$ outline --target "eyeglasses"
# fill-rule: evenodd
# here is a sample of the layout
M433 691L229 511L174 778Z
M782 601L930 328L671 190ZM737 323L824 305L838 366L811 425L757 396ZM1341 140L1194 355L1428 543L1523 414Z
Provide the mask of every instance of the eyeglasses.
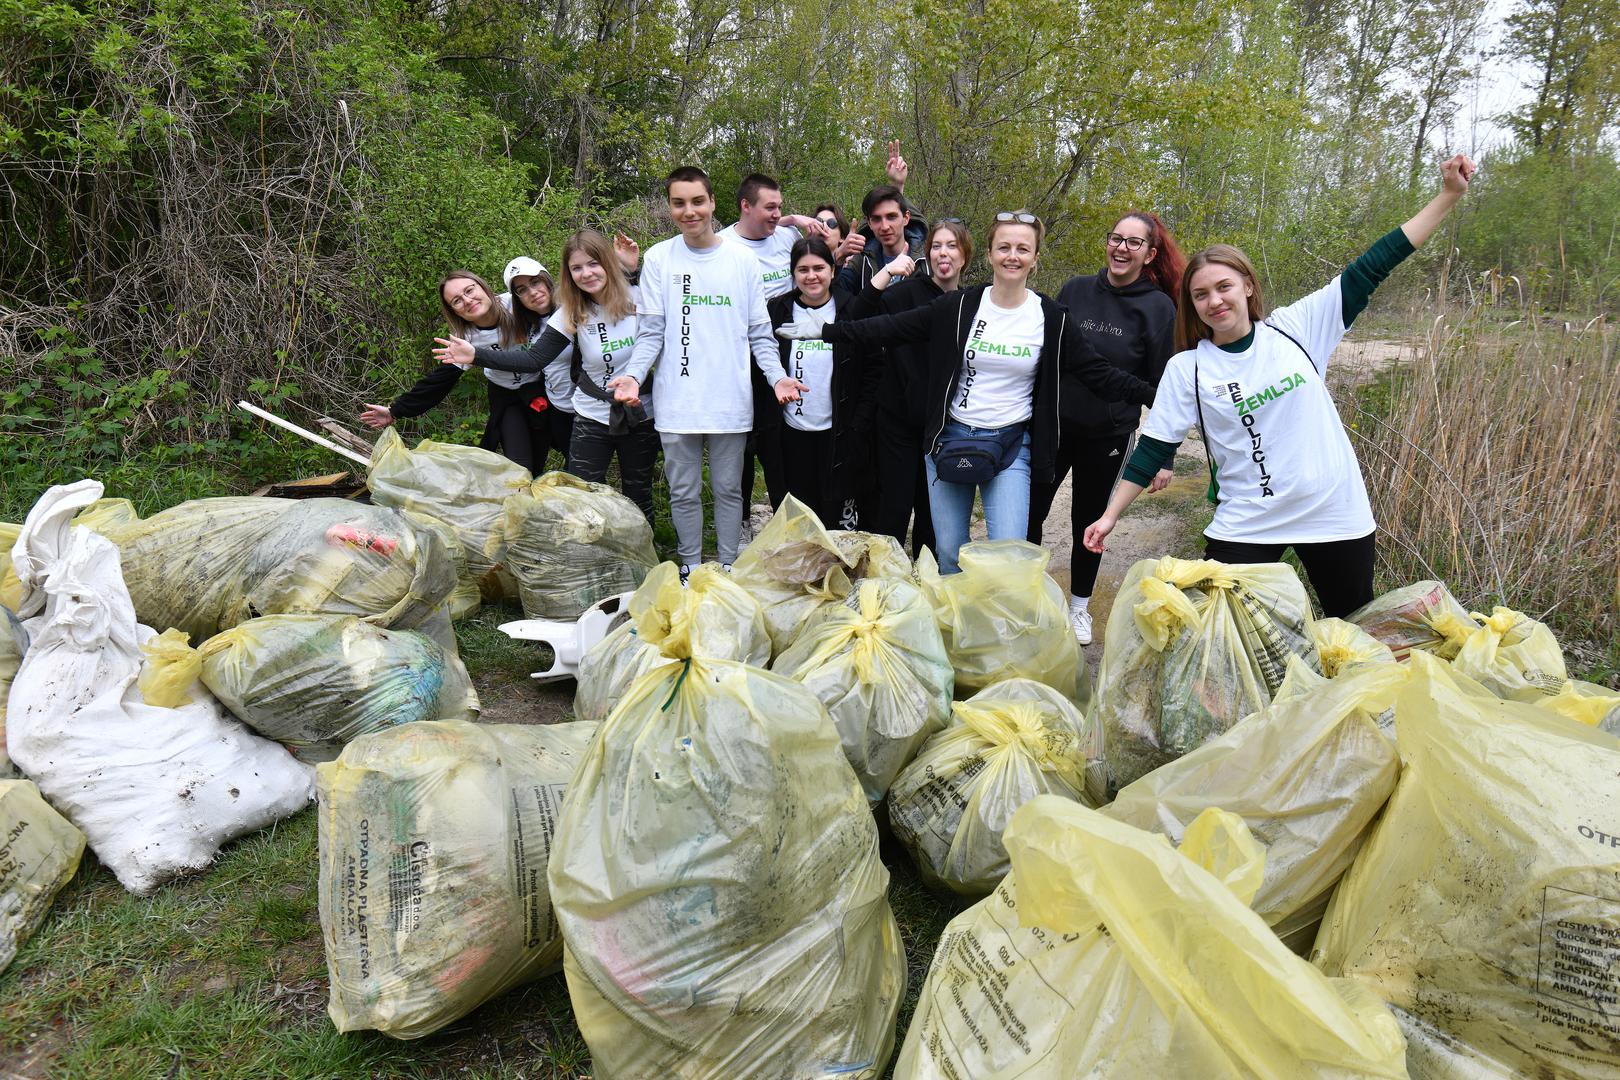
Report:
M995 222L1004 223L1014 222L1033 226L1038 224L1038 219L1035 215L1025 212L1000 212L995 215Z
M938 218L938 223L944 223L965 224L964 220L958 217L944 217L939 219Z
M1117 247L1122 246L1127 250L1133 252L1140 250L1148 243L1145 237L1127 237L1117 233L1109 233L1106 238L1106 242L1109 247Z
M479 299L482 291L476 284L469 284L466 288L454 296L450 298L449 303L452 308L459 309L471 305Z

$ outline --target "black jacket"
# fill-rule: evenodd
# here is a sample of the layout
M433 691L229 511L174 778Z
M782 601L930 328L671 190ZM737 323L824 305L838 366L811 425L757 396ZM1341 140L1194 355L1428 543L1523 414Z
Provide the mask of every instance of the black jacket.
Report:
M868 350L849 344L835 344L833 350L833 371L830 391L832 400L832 457L827 463L838 490L852 490L856 479L850 473L862 460L875 415L877 367L868 362ZM800 296L795 289L768 300L767 307L773 330L793 320L793 306ZM835 284L830 292L836 308L835 320L861 314L856 298ZM782 367L790 372L791 340L778 338ZM770 406L781 425L782 406L776 403L773 390ZM760 419L756 410L756 429Z
M927 343L925 452L933 453L946 420L949 400L957 384L971 327L989 286L976 286L945 295L923 308L851 322L836 321L824 327L823 336L828 342L851 342L868 348L910 342ZM1030 426L1032 479L1048 483L1054 475L1061 405L1061 375L1086 386L1105 400L1126 400L1150 406L1154 397L1154 387L1102 360L1057 302L1041 295L1045 336L1036 369Z
M395 399L389 409L396 419L416 417L424 414L445 400L455 388L466 370L458 365L440 363ZM544 378L536 377L513 389L485 380L489 406L489 416L480 444L482 448L493 451L501 446L500 432L502 414L509 409L529 410L531 400L546 398Z
M1156 387L1174 350L1175 302L1144 276L1124 287L1110 285L1105 269L1097 274L1073 277L1058 291L1057 298L1088 342L1104 359ZM1137 428L1141 411L1133 405L1103 401L1077 381L1064 381L1062 419L1065 430L1086 438L1104 438L1128 434Z
M862 253L850 259L836 274L836 284L855 295L867 288L871 277L893 258L885 255L880 242L872 235L869 228L863 227L862 233L869 238ZM906 242L906 253L914 259L915 266L912 277L927 277L931 275L931 269L927 262L925 246L927 225L914 216L902 231Z
M926 371L927 344L907 343L872 352L872 360L881 370L877 383L877 412L885 424L899 424L921 436L928 413L924 400L925 387L922 373ZM943 294L943 289L930 277L912 276L881 291L868 285L857 302L857 310L852 310L851 316L858 318L880 313L893 315L929 305Z

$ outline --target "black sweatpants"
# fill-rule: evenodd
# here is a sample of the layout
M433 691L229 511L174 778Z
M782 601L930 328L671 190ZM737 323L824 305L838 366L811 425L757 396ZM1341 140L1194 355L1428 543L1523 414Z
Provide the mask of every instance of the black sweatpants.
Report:
M503 403L492 419L499 447L504 456L527 469L537 476L545 471L547 451L551 443L551 408L537 412L524 403Z
M622 491L642 512L650 525L655 521L652 493L655 464L662 445L653 420L646 420L623 435L611 435L608 426L584 416L574 416L571 425L572 440L566 470L580 479L599 483L605 480L609 464L615 453L618 458Z
M535 452L536 465L532 470L537 476L548 470L549 462L547 450L555 451L559 459L557 467L567 471L571 453L572 440L576 414L558 409L554 404L544 412L547 423L547 443L543 446L537 446Z
M914 558L925 547L934 550L935 540L929 501L922 432L891 416L882 414L877 417L873 441L877 492L862 509L862 527L871 532L889 535L906 545L908 525L911 533L911 550Z
M741 476L745 525L748 520L754 500L755 462L757 457L764 473L769 503L774 512L788 492L782 460L781 437L782 424L757 429L749 434L744 453Z
M1205 558L1228 563L1279 562L1286 548L1292 547L1304 567L1309 580L1317 595L1324 616L1342 618L1373 599L1373 574L1375 559L1375 531L1359 538L1331 542L1288 544L1243 543L1206 537Z
M1042 543L1043 527L1063 478L1073 470L1070 524L1071 530L1070 591L1073 596L1089 597L1094 587L1101 556L1086 549L1081 541L1085 528L1100 517L1106 508L1116 480L1123 467L1130 438L1129 434L1096 438L1072 437L1066 429L1060 436L1053 479L1050 483L1033 482L1027 539L1038 546Z
M833 458L833 433L831 429L820 431L803 431L784 424L776 434L781 455L786 491L810 508L828 529L840 528L843 498L831 465Z

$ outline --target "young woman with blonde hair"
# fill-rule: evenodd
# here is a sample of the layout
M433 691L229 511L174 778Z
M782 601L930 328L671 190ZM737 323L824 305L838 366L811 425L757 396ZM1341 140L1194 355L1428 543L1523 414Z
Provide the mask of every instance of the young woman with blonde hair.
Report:
M1229 563L1272 562L1294 547L1316 592L1324 615L1340 618L1372 599L1375 527L1360 467L1324 381L1329 358L1379 283L1432 234L1466 192L1476 166L1460 153L1442 165L1442 189L1416 216L1383 237L1322 289L1268 315L1253 265L1240 249L1220 244L1196 254L1187 265L1176 315L1179 352L1170 359L1137 447L1104 514L1084 531L1084 545L1099 554L1121 515L1195 425L1201 428L1209 455L1214 519L1206 530L1206 557Z

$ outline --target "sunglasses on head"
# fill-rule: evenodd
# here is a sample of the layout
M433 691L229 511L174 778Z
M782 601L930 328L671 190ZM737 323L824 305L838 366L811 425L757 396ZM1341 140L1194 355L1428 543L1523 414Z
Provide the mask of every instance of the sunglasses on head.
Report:
M995 216L995 221L999 223L1019 223L1033 226L1038 224L1038 219L1035 215L1025 212L998 212Z

